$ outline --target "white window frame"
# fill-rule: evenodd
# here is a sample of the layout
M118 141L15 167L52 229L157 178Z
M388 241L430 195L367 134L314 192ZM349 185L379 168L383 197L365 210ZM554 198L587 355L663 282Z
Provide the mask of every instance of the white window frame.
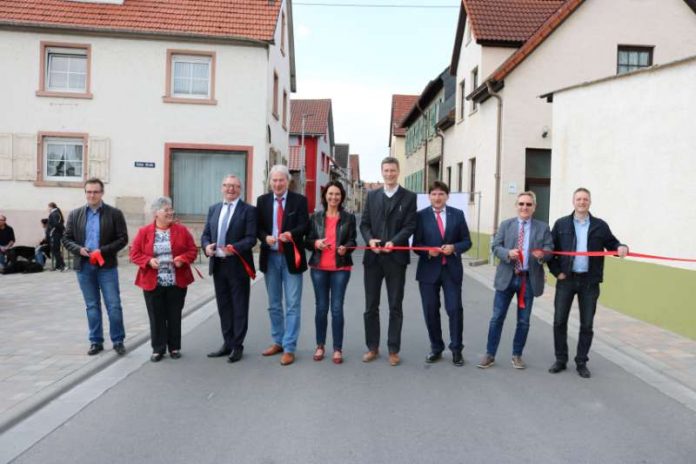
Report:
M87 93L88 90L89 64L87 49L79 48L51 47L46 47L45 52L46 74L45 76L46 90L52 92L65 92L81 94ZM66 74L66 87L55 86L51 84L51 77L52 71L51 67L53 58L60 57L68 59L68 70L63 73ZM84 85L81 87L70 87L70 75L82 75L84 80ZM82 60L84 63L84 73L71 71L70 67L74 60Z
M177 98L208 100L212 100L213 57L208 55L198 55L172 54L171 59L171 83L171 96ZM205 95L193 93L193 81L197 79L190 75L188 85L190 92L186 93L176 92L175 87L175 82L176 74L175 70L177 62L178 63L200 64L202 63L206 64L208 68L207 77L207 89Z
M42 138L43 157L42 168L43 180L47 181L70 182L79 182L83 181L85 172L87 167L86 158L86 146L84 138L74 137L46 136ZM48 169L49 163L49 144L66 146L68 145L81 147L81 171L80 175L68 176L67 175L61 176L49 175Z

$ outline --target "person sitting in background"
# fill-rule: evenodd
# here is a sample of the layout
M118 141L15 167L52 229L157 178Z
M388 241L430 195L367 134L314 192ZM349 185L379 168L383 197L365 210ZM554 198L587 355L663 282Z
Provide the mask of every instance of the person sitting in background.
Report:
M48 219L44 217L41 221L42 226L44 229L44 237L35 248L34 260L44 268L47 258L51 258L50 242L48 228Z
M13 228L7 225L6 216L0 214L0 268L5 266L6 260L7 251L12 248L15 242L15 237L14 233Z

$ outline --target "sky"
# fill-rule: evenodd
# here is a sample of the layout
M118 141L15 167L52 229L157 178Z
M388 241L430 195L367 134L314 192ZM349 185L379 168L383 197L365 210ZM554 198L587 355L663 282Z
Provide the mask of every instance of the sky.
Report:
M350 143L350 153L359 155L362 181L381 181L379 161L389 153L389 129L392 94L420 94L429 81L438 76L450 63L459 11L459 0L299 0L293 3L293 18L297 83L297 91L291 99L332 98L335 143ZM406 5L429 5L431 8L383 8L339 7L335 4ZM335 6L305 5L307 3L321 3ZM432 8L437 5L451 6L451 8Z

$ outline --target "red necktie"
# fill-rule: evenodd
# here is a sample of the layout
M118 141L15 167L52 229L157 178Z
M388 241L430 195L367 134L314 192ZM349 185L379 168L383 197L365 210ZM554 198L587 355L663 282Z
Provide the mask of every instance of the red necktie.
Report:
M442 210L435 210L437 224L442 238L444 239L445 234L445 230L443 222L441 216ZM446 257L442 254L441 260L442 264L446 264Z
M278 235L280 236L281 232L284 213L283 204L282 205L283 197L279 198L275 198L278 203L276 220L278 229ZM278 239L278 251L283 252L283 243Z
M522 255L524 251L524 230L526 221L521 221L518 237L518 242L517 244L520 255ZM523 257L522 257L516 261L515 266L515 270L518 274L522 271L522 267Z

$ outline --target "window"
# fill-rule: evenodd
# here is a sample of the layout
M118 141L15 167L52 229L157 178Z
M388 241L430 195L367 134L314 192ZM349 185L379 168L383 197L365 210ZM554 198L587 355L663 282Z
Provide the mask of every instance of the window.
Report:
M287 92L284 88L283 93L283 98L282 119L282 127L287 130L287 116L288 96Z
M476 185L475 181L476 177L476 158L470 158L469 161L469 203L474 203L475 199L475 195Z
M283 55L285 55L285 46L286 24L286 16L284 10L281 15L281 29L280 46L280 50Z
M85 138L81 137L73 137L43 136L41 145L42 151L42 180L51 181L80 182L84 179L85 163L85 151L86 145Z
M169 103L186 103L215 104L215 52L190 51L184 50L167 50L167 71L166 94L163 100Z
M37 96L54 96L80 98L92 98L90 91L90 69L91 45L41 42L40 88L37 92Z
M471 77L472 89L471 87L472 92L476 90L478 86L478 66L471 71ZM473 112L477 110L477 105L476 101L472 100L471 105L471 111Z
M463 162L458 162L457 167L458 191L461 192L463 191Z
M465 116L466 95L466 91L465 80L462 80L459 85L460 89L460 109L459 114L460 120L463 120Z
M278 110L278 94L279 80L277 72L274 71L273 82L273 107L272 112L273 116L277 119L279 119Z
M633 71L639 69L652 66L653 62L653 47L635 46L618 46L617 67L617 74L621 74Z

